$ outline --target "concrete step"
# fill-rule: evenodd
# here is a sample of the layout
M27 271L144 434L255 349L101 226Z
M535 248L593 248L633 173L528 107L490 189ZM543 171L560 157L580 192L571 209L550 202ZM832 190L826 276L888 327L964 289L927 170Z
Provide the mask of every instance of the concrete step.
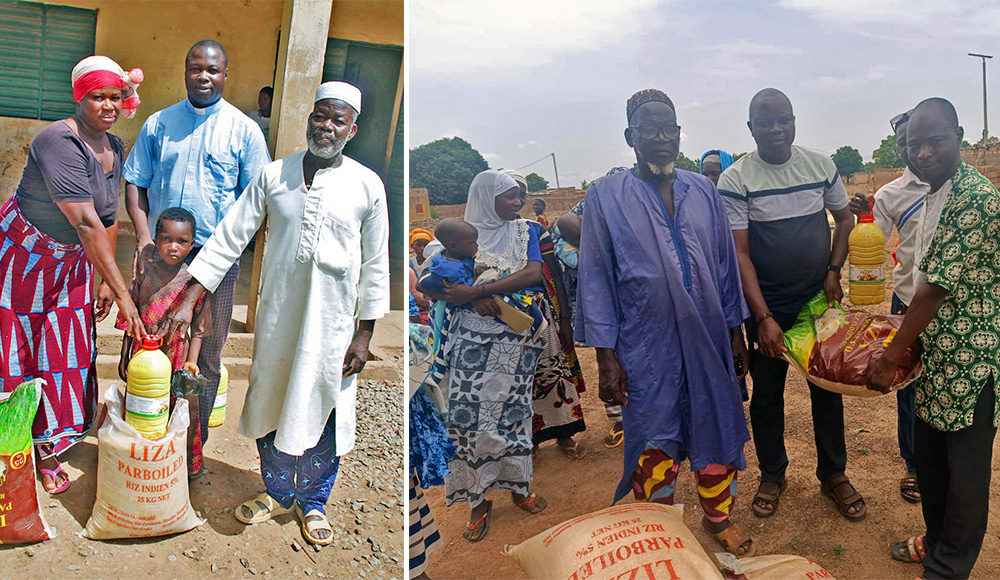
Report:
M402 359L391 359L389 360L370 360L362 371L360 379L391 381L401 378ZM109 381L120 382L118 374L119 354L112 355L98 354L97 365L98 378L100 382ZM223 357L222 362L227 368L230 380L247 380L252 360L248 357Z
M118 376L119 354L114 355L99 354L97 358L97 368L99 381L105 379L120 380ZM248 357L243 358L231 357L223 357L222 362L227 368L231 380L245 380L248 378L251 359Z
M223 357L248 357L252 355L254 335L246 332L245 320L247 307L243 305L235 305L230 333L223 348ZM106 319L98 324L97 350L99 354L113 355L117 356L121 353L122 340L124 332L114 327L118 311L117 306L113 306L111 312Z
M403 360L403 334L406 320L402 311L393 311L385 317L377 321L370 347L371 356L360 378L370 380L395 380L400 377ZM247 306L235 304L230 333L224 346L222 363L226 365L231 380L244 380L248 378L255 335L246 332L245 322ZM98 324L97 346L98 350L98 379L118 381L118 368L123 332L114 327L114 320L117 315L117 307L113 306L112 311L106 319Z
M402 311L393 311L377 322L369 350L379 361L403 356L405 319ZM230 332L223 348L223 357L239 358L252 356L254 340L254 334L246 332L245 322L247 305L235 305L234 308ZM98 325L97 349L99 354L118 356L121 351L122 339L124 332L115 328L114 324L117 313L117 307L113 306L110 315Z

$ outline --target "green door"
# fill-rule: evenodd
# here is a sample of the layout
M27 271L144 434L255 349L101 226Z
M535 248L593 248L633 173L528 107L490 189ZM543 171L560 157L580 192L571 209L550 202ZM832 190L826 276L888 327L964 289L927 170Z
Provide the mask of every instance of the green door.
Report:
M402 64L403 50L400 46L375 44L331 38L328 43L322 81L341 80L358 86L362 92L362 112L358 120L358 133L345 148L345 154L373 170L381 177L386 188L390 227L391 278L392 284L392 308L404 308L403 295L404 272L399 268L402 258L399 253L404 243L403 203L405 198L402 176L402 155L404 144L402 136L403 117L402 110L396 119L393 115ZM393 151L389 151L390 138L394 135Z

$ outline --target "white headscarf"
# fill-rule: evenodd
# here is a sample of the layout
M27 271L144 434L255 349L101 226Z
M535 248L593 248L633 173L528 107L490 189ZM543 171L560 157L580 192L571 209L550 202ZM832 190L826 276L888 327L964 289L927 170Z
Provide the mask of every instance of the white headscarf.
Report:
M476 227L479 233L479 250L475 258L477 266L496 269L503 275L508 275L524 268L527 264L527 246L529 238L528 221L518 219L509 221L501 219L495 209L495 197L519 186L511 176L495 170L488 170L477 174L470 187L464 220Z
M526 178L522 174L515 170L511 169L503 169L499 170L506 174L510 176L514 179L518 186L523 187L526 193L527 191L527 185Z

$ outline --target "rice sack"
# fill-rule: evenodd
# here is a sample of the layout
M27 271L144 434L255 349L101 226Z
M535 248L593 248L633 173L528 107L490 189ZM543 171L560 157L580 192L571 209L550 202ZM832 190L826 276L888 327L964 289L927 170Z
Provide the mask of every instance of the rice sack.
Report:
M40 402L43 380L37 379L20 384L12 393L1 395L8 397L0 402L0 544L16 544L40 542L51 538L55 535L45 521L40 509L36 485L34 456L32 446L32 426Z
M826 293L821 291L802 308L793 327L783 335L787 351L783 357L811 382L829 391L856 396L876 396L882 393L867 389L864 373L870 360L882 355L903 322L903 315L875 315L860 311L845 311L838 302L832 308L828 308ZM919 346L912 346L907 351L897 368L893 383L894 389L902 388L917 378L922 373Z
M692 579L721 579L722 575L683 521L683 507L651 503L636 503L615 506L565 521L515 546L507 546L504 553L513 557L531 580L575 580L619 578L642 578L671 580Z

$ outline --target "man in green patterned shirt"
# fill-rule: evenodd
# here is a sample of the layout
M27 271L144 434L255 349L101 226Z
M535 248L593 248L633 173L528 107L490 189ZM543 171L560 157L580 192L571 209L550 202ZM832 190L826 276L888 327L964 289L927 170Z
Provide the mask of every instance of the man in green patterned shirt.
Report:
M911 115L907 131L907 153L924 181L947 198L933 240L919 267L927 277L916 293L900 329L881 358L870 361L867 371L868 387L887 393L900 356L920 338L923 345L924 374L916 388L916 422L914 440L914 462L921 487L926 534L892 546L892 557L909 562L923 562L925 578L968 578L980 552L987 526L993 446L998 414L995 381L1000 361L1000 193L982 174L961 161L960 146L964 134L952 104L939 98L922 101Z

